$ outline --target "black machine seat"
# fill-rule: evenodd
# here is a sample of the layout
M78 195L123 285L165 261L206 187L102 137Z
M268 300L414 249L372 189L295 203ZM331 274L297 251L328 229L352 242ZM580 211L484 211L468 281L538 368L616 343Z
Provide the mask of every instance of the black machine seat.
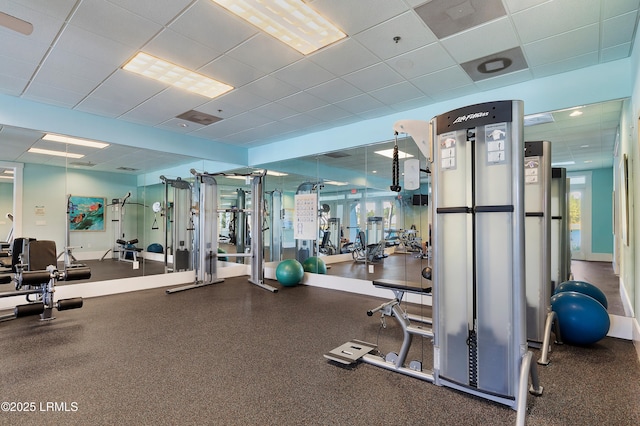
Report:
M423 287L418 283L403 281L399 280L383 279L373 280L373 284L375 287L400 291L420 294L424 293L429 294L432 292L432 287Z
M54 241L44 240L38 240L34 241L30 241L27 247L28 271L40 271L45 270L50 265L57 266L57 261L56 246Z

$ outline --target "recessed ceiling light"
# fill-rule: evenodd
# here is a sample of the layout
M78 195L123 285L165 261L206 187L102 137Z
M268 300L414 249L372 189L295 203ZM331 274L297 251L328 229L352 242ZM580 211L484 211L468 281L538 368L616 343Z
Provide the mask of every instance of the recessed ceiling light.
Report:
M305 55L313 52L346 37L347 35L301 0L280 0L269 2L258 0L211 0L270 35L283 42Z
M389 158L393 158L393 149L388 149L384 150L374 151L375 153L383 156ZM404 152L400 150L398 150L398 158L401 159L410 158L414 156L412 155Z
M590 146L587 144L583 145L581 145L580 148L587 148Z
M554 167L563 166L574 165L575 163L575 161L565 161L563 162L558 162L552 163L553 168Z
M51 150L36 148L31 148L26 152L32 153L48 155L55 156L70 158L79 159L77 158L82 158L85 156L82 154L77 154L65 152Z
M288 176L288 174L286 173L274 171L267 171L266 174L272 176L279 177Z
M572 117L574 117L582 115L584 113L581 111L577 110L573 112L569 115Z
M55 142L89 147L101 149L110 145L107 143L100 142L89 140L76 138L60 135L48 133L41 138L44 140Z
M233 89L233 87L192 71L142 52L140 52L122 67L125 70L133 72L179 88L211 98L217 97Z
M337 186L344 186L348 184L347 182L342 182L330 180L323 180L323 183L326 184Z

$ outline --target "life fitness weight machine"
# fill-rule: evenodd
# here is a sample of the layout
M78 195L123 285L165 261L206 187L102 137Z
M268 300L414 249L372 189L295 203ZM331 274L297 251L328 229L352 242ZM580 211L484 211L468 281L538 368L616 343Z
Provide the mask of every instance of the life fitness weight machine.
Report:
M249 282L257 286L275 293L278 289L264 283L264 262L262 222L262 208L264 204L263 181L266 171L256 174L250 174L200 173L191 168L191 173L195 178L193 189L193 198L198 201L191 209L194 227L193 248L193 263L196 274L195 280L193 284L166 290L168 294L222 282L224 280L217 277L218 241L218 213L226 211L218 209L218 196L216 176L244 176L251 179L252 185L252 206L251 210L242 209L242 213L251 212L251 223L252 235L249 253L224 253L223 257L247 257L251 259L251 269Z
M432 162L433 196L433 318L416 318L402 311L398 305L405 292L423 294L426 289L403 282L373 281L375 287L390 289L396 298L370 311L369 316L377 311L396 318L402 328L404 337L401 350L383 357L377 355L377 345L360 341L351 341L325 354L326 358L344 365L361 361L506 405L517 410L517 425L524 425L529 374L532 381L530 393L541 396L543 390L539 383L536 364L531 362L533 353L527 351L526 318L524 214L524 176L523 101L498 101L464 107L435 117L428 124L423 121L405 120L395 123L394 130L411 135L423 154ZM412 339L415 335L433 339L433 370L423 370L421 361L404 364Z
M130 191L122 199L114 198L111 203L112 217L111 221L113 226L114 238L114 247L106 251L99 261L103 261L106 256L111 252L112 258L121 261L125 261L134 263L138 261L138 253L142 250L133 246L139 242L137 238L129 240L125 239L124 224L127 200L132 196Z
M184 180L179 177L172 179L166 177L163 175L159 177L165 186L164 201L164 208L165 242L164 258L165 272L172 272L188 270L192 269L190 252L189 247L193 238L193 234L194 228L191 216L192 194L192 187L190 182ZM172 262L169 261L169 252L172 256Z

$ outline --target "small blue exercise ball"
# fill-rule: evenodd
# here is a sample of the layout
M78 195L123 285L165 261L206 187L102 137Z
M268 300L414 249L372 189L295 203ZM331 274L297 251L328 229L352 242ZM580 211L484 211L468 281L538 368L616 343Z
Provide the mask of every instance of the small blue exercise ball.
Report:
M278 282L282 285L286 287L294 286L298 284L302 279L304 275L304 269L301 263L295 259L288 259L280 262L276 269L276 278Z
M320 257L313 256L306 259L302 264L305 272L315 273L320 274L327 274L327 268L325 263Z
M599 288L594 285L584 281L571 280L562 283L556 287L554 291L554 295L563 292L569 291L573 291L584 294L593 298L600 302L606 310L608 308L608 304L607 299L605 295Z
M610 322L609 316L603 305L595 299L587 295L577 292L571 291L559 292L551 298L551 305L552 309L557 315L560 332L563 341L579 345L589 345L597 342L606 336L609 330Z

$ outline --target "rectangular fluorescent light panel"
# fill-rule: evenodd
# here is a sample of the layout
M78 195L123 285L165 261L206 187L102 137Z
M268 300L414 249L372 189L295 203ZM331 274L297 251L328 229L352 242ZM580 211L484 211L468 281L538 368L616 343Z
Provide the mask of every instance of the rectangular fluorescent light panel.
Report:
M393 158L393 149L389 149L385 150L375 151L375 153L391 159ZM413 157L413 155L404 152L400 150L398 150L398 158L400 159L404 159Z
M182 89L210 98L215 98L233 89L233 87L224 83L217 81L203 75L186 69L143 52L140 52L122 67L125 70L139 74L173 86Z
M330 180L324 180L323 183L325 184L337 186L344 186L348 184L347 182L343 182Z
M0 179L13 180L13 176L4 176L0 175Z
M26 152L32 153L56 156L76 159L84 157L84 155L82 154L77 154L51 150L36 148L31 148Z
M552 163L552 166L555 167L563 166L574 165L575 163L575 161L566 161L564 162L558 162Z
M311 53L346 37L347 35L301 0L277 0L273 1L255 0L211 0L272 36L297 50L304 55Z
M90 147L100 149L102 149L110 145L107 143L100 142L89 140L81 139L60 135L47 133L42 139L48 141L58 142L68 144Z

